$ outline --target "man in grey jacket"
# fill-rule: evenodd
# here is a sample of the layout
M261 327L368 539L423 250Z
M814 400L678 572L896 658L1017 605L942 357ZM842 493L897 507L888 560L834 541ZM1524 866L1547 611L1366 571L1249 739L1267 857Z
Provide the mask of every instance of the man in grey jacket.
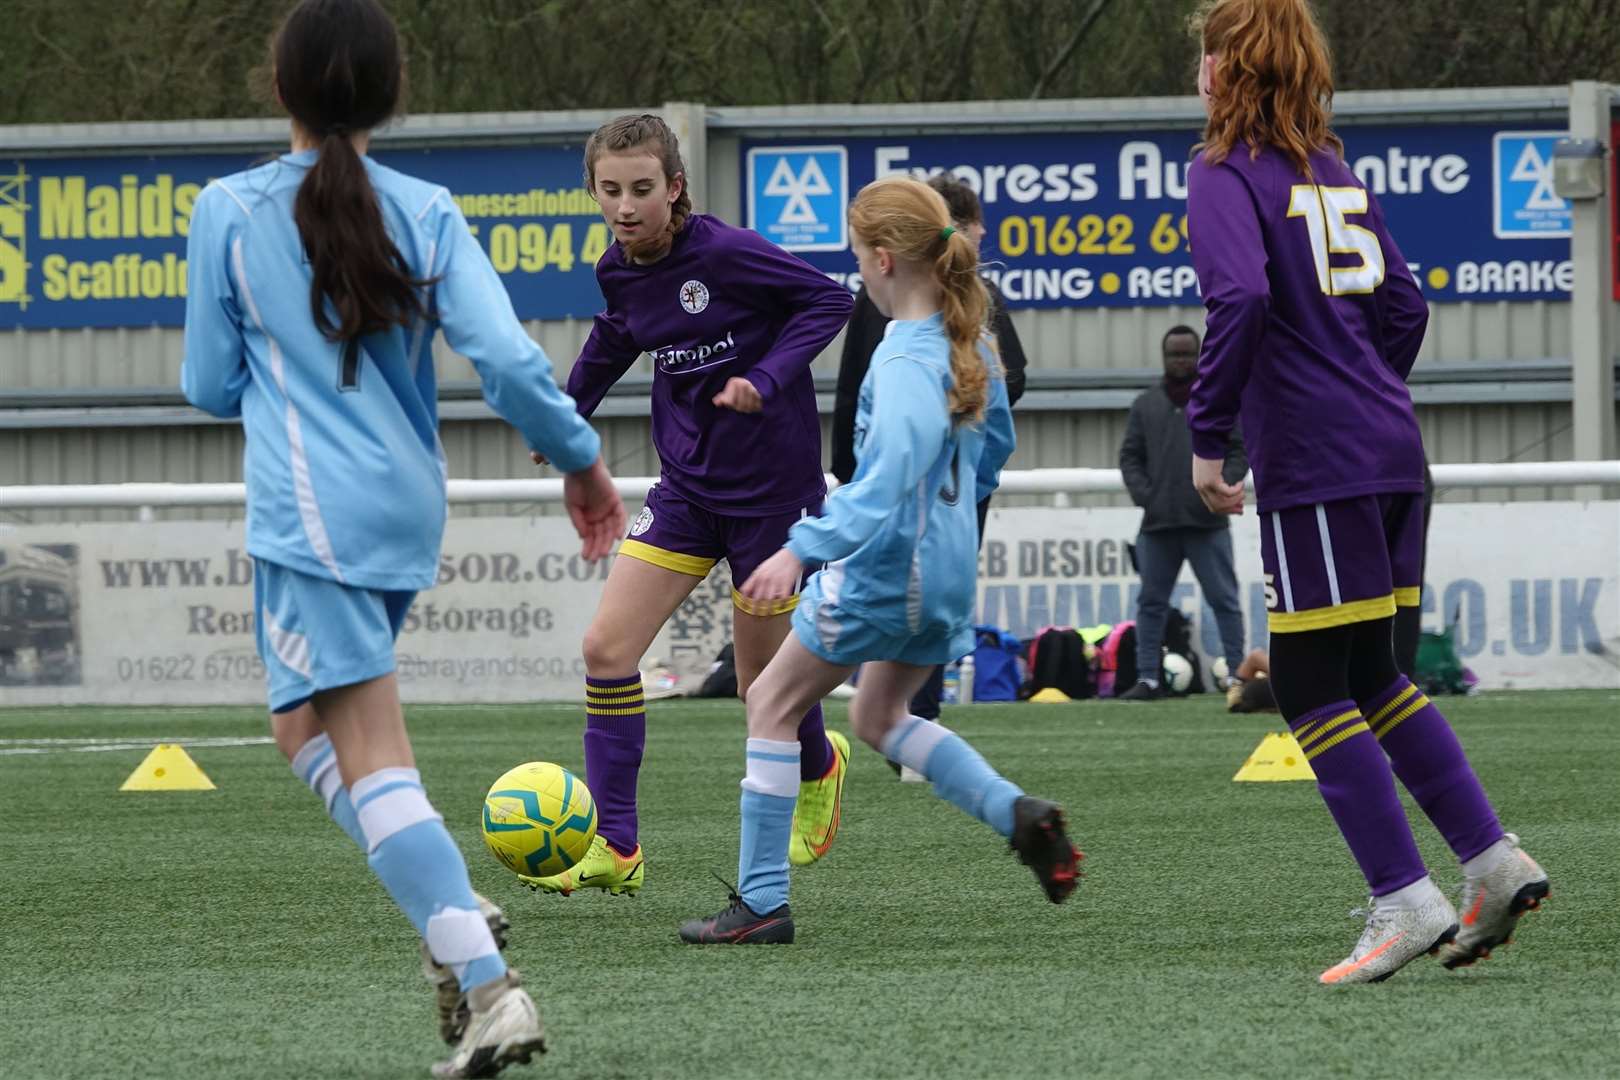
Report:
M1135 626L1139 683L1117 696L1126 701L1152 700L1161 696L1161 653L1172 592L1183 562L1190 562L1206 601L1215 614L1228 670L1236 673L1244 656L1243 623L1227 516L1210 513L1192 484L1190 435L1183 412L1195 377L1201 341L1196 330L1179 325L1166 332L1162 344L1164 380L1141 394L1132 405L1118 461L1133 502L1144 509L1144 515L1135 550L1141 588ZM1222 475L1231 484L1246 476L1248 465L1240 434L1234 428Z

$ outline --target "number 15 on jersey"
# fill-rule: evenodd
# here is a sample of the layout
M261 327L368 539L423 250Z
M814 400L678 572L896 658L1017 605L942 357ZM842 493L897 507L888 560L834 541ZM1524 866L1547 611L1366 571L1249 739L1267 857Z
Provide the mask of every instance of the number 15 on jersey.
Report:
M1326 295L1335 296L1372 293L1384 281L1385 261L1377 236L1371 231L1346 220L1348 215L1362 215L1368 211L1368 194L1360 187L1328 187L1312 184L1300 184L1292 186L1288 218L1303 218L1308 232L1320 287ZM1329 260L1330 254L1356 255L1361 265L1331 266Z

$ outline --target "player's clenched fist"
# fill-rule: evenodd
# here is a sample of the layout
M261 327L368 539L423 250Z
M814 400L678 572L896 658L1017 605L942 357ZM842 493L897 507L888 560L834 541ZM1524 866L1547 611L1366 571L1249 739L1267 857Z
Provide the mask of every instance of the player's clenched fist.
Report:
M719 407L728 408L741 413L760 413L763 409L763 400L756 387L748 379L740 377L731 377L727 382L721 392L712 399L713 404Z

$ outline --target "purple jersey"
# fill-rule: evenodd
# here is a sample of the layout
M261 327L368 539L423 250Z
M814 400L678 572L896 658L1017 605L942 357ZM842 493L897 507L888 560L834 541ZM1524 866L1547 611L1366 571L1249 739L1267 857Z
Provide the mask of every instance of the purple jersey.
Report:
M1280 151L1267 146L1254 159L1242 144L1215 166L1201 154L1191 167L1188 185L1188 237L1207 312L1207 331L1187 414L1196 456L1224 459L1230 430L1239 417L1254 473L1260 511L1371 494L1423 491L1422 440L1405 381L1422 342L1428 309L1405 261L1387 231L1379 206L1337 155L1321 150L1310 157L1314 183L1306 180Z
M732 227L709 215L692 215L674 239L670 253L652 265L631 264L616 243L598 261L597 275L606 303L568 379L567 390L586 417L643 351L653 357L652 434L662 465L661 485L709 510L741 516L767 516L819 503L825 491L821 462L820 425L810 364L846 323L854 301L849 291L751 230ZM747 377L764 401L763 413L743 414L711 403L731 377Z

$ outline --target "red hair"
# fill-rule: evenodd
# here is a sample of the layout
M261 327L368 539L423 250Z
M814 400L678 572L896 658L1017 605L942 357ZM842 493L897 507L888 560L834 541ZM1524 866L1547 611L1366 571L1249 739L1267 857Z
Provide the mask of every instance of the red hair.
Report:
M1325 147L1342 156L1343 144L1329 127L1333 85L1331 58L1327 42L1307 0L1204 0L1189 22L1201 41L1203 55L1215 57L1208 120L1200 148L1209 162L1219 163L1240 143L1248 145L1252 158L1267 144L1283 152L1307 180L1312 177L1308 155Z
M954 227L946 200L930 185L906 176L890 176L865 185L850 206L849 219L851 229L865 244L886 249L897 259L928 266L941 291L942 319L949 342L953 385L946 395L952 419L976 423L983 419L989 395L989 372L979 352L979 344L992 344L985 330L990 307L988 293L979 275L979 254L975 242Z

